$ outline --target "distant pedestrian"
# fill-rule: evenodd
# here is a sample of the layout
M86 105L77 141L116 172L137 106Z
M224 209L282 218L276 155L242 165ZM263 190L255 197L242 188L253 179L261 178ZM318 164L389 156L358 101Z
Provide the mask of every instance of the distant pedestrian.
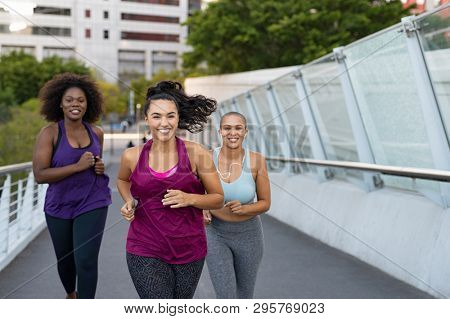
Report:
M127 145L127 148L130 148L135 146L133 142L130 140Z
M129 125L128 122L129 121L123 120L120 125L121 125L122 134L123 132L124 134L127 130Z
M262 227L259 215L267 211L270 207L270 185L265 158L260 154L243 147L243 143L248 131L245 118L242 114L235 112L229 112L222 117L219 132L222 138L222 147L216 148L213 152L214 162L221 178L221 182L224 192L225 204L223 208L216 210L204 211L204 220L207 225L208 253L206 259L210 275L216 294L217 298L252 298L259 266L263 253L263 236ZM256 194L257 200L253 201Z
M38 135L33 155L33 170L37 183L49 183L44 208L48 229L51 236L57 259L57 266L59 275L67 294L66 298L94 298L97 286L98 270L98 257L107 214L108 207L111 203L111 195L108 185L109 177L104 174L105 168L102 158L103 142L103 132L101 128L93 125L99 118L102 112L102 96L96 84L89 77L68 73L56 76L45 84L39 93L42 104L41 112L50 124L43 128Z
M216 209L223 206L223 192L211 156L206 149L196 143L182 140L175 135L178 129L186 129L192 132L201 131L209 116L216 108L215 101L199 95L189 96L184 93L181 84L176 82L164 81L148 89L144 113L145 119L152 134L152 139L142 146L126 149L123 153L117 180L117 187L125 203L121 210L122 216L131 222L126 245L126 255L129 272L140 298L192 298L202 271L207 248L202 209Z

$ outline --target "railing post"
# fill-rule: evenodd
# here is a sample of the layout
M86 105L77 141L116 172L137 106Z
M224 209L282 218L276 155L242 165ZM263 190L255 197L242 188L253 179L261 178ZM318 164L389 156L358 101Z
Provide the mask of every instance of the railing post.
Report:
M39 184L38 187L38 203L36 208L34 211L34 220L37 221L38 225L41 223L45 221L44 208L45 197L48 186L48 184Z
M218 112L219 116L220 114L220 119L225 113L224 108L224 104L222 103L220 103L219 105Z
M307 92L302 73L300 67L293 75L295 79L295 83L297 92L299 97L300 105L301 110L304 118L306 128L308 129L308 136L310 141L313 158L321 160L326 160L327 158L324 145L319 130ZM331 170L322 167L318 167L319 176L322 181L326 180L332 175Z
M402 18L403 29L406 36L407 47L417 88L420 104L422 111L434 166L437 169L450 171L450 153L449 142L442 119L442 117L427 66L418 35L414 16L410 16ZM444 183L440 183L441 197L441 201L444 207L449 207L450 203L450 185Z
M268 156L269 156L268 151L267 140L266 140L264 132L262 128L262 119L258 109L257 110L256 105L253 97L251 93L252 92L247 92L246 97L246 101L249 111L250 109L251 116L254 122L257 127L259 139L261 143L256 142L259 148L259 150L263 155Z
M25 192L23 202L23 208L21 212L20 223L19 232L20 230L20 237L24 237L31 231L33 222L33 201L34 183L33 172L29 172L25 188Z
M211 130L211 134L215 134L216 138L216 140L219 142L215 145L212 145L212 143L211 142L211 147L214 149L216 147L221 146L221 138L219 135L218 130L220 127L220 120L221 116L219 112L219 110L218 110L212 114L212 123L215 124L211 126L214 126L214 130Z
M17 198L17 204L16 219L17 223L16 232L16 237L12 240L16 241L20 240L21 237L20 228L19 226L21 222L23 206L23 179L19 179L18 181Z
M0 199L0 257L2 260L2 257L7 255L8 251L9 243L9 217L10 205L11 183L11 176L12 175L8 174L4 182L2 187L2 191Z
M281 149L283 157L288 158L296 157L290 144L289 136L288 131L288 122L284 113L281 109L279 101L276 93L271 84L268 84L266 87L267 98L270 108L271 113L273 120L276 124L281 130L282 134L280 144ZM287 163L285 167L285 172L289 172L289 168L293 165Z
M248 123L247 124L247 128L249 131L246 138L244 142L249 148L254 150L258 150L257 144L255 140L254 141L254 136L255 135L251 134ZM250 117L246 114L244 114L236 98L233 98L232 101L233 110L243 115L247 118Z
M369 140L363 122L349 73L343 52L343 47L338 47L333 50L335 58L337 62L339 70L339 79L343 89L345 103L356 144L358 156L360 161L365 163L374 164L375 162ZM363 173L364 182L368 190L373 190L381 184L381 179L378 174L368 173Z

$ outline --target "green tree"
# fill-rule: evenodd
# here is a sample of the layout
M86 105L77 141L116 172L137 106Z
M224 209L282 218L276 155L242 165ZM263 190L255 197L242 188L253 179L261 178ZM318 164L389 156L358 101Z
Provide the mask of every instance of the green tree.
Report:
M13 90L9 87L7 87L3 89L0 89L0 124L9 121L11 118L10 110L11 106L15 103Z
M55 56L44 59L39 63L34 56L25 53L21 51L14 51L9 54L0 57L0 92L8 91L8 94L0 94L0 104L8 102L12 105L17 105L37 96L40 88L55 75L60 73L69 72L80 74L90 74L89 69L82 63L73 59L65 60Z
M160 70L149 80L142 76L136 79L131 81L130 87L134 92L135 97L134 99L134 103L144 105L146 99L146 95L147 89L151 86L155 85L159 82L165 80L177 81L183 84L186 76L182 71L175 70L168 72L164 70Z
M0 56L0 91L9 90L13 95L12 100L15 104L19 104L31 98L36 97L40 87L41 81L39 63L34 56L21 52L13 51L11 54Z
M79 61L73 58L65 60L58 56L52 56L41 60L43 61L39 64L40 78L40 87L48 81L53 78L54 75L66 72L69 72L84 75L91 75L91 70Z
M112 112L119 114L125 114L127 110L127 96L120 92L119 85L102 81L97 81L98 84L103 96L104 100L104 112L107 114Z
M336 47L348 44L354 41L400 21L401 17L409 15L409 9L404 9L400 0L301 0L220 0L210 4L206 10L195 12L186 22L190 31L186 42L193 47L193 51L184 54L184 67L188 69L197 69L206 64L208 73L227 73L282 66L303 64L330 52Z
M36 99L31 99L16 107L15 106L12 112L12 119L7 123L0 125L0 166L29 161L31 160L35 139L40 129L45 125L45 121L39 113L39 101Z

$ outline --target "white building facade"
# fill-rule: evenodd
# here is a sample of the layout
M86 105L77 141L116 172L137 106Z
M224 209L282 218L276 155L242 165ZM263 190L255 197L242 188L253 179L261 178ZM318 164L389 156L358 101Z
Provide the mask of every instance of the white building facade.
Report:
M185 43L188 31L186 26L182 26L191 11L200 8L200 1L183 0L15 0L0 1L0 53L5 54L15 50L21 50L33 54L40 60L49 56L56 55L66 58L75 57L99 72L106 81L115 82L120 79L126 82L140 75L144 75L149 78L161 69L168 71L178 68L181 63L181 54L189 49Z

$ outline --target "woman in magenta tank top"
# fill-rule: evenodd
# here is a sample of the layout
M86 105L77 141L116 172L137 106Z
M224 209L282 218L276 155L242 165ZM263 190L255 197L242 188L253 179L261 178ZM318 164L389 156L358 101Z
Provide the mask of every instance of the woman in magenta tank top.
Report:
M68 73L53 77L40 91L42 106L41 112L51 124L43 128L37 138L33 158L33 170L37 183L49 183L46 195L44 208L48 229L51 236L57 259L58 272L67 294L67 298L95 298L98 272L98 256L107 214L107 208L111 203L111 197L108 185L109 178L104 173L104 164L102 160L103 132L100 128L93 125L101 115L102 97L95 83L89 77Z
M216 109L216 101L199 95L187 96L178 82L164 81L149 89L143 112L153 138L142 146L126 149L123 153L117 181L118 189L125 203L121 210L122 216L131 222L126 245L127 262L131 277L138 293L141 298L192 298L199 280L207 251L206 237L203 221L202 209L217 209L223 207L223 191L210 153L197 143L182 140L175 135L177 129L186 129L192 132L200 132L207 121L207 117Z

